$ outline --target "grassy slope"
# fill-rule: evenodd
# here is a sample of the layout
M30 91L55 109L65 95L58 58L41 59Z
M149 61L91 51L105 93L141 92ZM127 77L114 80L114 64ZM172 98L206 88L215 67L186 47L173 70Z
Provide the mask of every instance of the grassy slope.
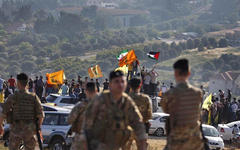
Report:
M195 70L196 74L193 78L193 80L201 79L200 78L201 76L197 74L200 74L202 72L201 65L202 64L208 61L210 61L216 58L218 58L223 54L229 54L231 53L236 55L240 55L240 51L236 48L229 47L227 48L218 48L214 49L206 50L202 52L198 52L196 49L192 50L188 50L184 52L180 56L173 59L170 59L157 64L157 70L160 74L159 80L166 80L168 81L173 80L172 67L173 63L177 60L181 58L187 58L190 60L191 68ZM200 83L196 83L194 84L198 84Z

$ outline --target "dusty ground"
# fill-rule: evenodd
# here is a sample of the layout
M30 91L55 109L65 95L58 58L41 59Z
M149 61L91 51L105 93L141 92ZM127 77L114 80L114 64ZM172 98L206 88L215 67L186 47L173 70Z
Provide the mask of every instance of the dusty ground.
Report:
M163 150L164 147L166 143L166 138L160 138L154 137L150 137L148 141L148 142L150 146L148 150ZM0 146L0 150L8 150L8 148L3 147L2 143ZM232 148L227 148L224 150L240 150L240 149ZM137 150L136 147L137 146L133 146L132 150Z

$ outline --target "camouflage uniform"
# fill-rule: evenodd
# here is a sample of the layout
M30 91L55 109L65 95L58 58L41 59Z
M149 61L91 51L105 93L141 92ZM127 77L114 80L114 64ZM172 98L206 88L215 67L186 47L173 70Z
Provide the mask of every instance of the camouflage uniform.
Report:
M200 129L200 109L202 98L202 93L200 90L193 87L186 82L178 83L177 86L169 91L163 95L163 100L161 101L161 105L164 111L165 112L170 114L169 121L170 130L168 134L167 149L170 150L204 150L204 144Z
M72 132L75 132L75 136L71 147L71 150L78 150L82 147L83 143L82 145L80 138L81 138L80 132L81 134L81 129L84 118L84 113L88 104L88 101L83 101L85 102L79 102L72 110L68 118L68 123L72 125Z
M89 150L118 150L125 145L129 138L133 129L139 141L140 140L146 140L145 130L141 115L135 104L131 98L127 94L123 94L122 98L118 101L114 101L109 90L100 95L95 98L89 105L86 111L84 124L83 125L83 131L86 137L87 137L88 145Z
M29 93L26 91L22 90L20 91L16 91L12 96L11 94L3 105L3 110L2 117L5 118L10 125L10 131L9 144L9 149L12 150L17 150L21 144L23 142L25 149L26 150L34 150L35 147L37 142L36 133L36 119L39 118L43 118L44 116L43 110L39 98L35 95Z
M148 133L148 127L149 129L148 124L150 122L148 122L152 117L152 104L151 99L147 95L139 93L132 92L132 93L129 94L129 95L133 100L137 106L143 118L143 122L145 123L146 133ZM128 147L124 148L130 150L131 148L131 147L133 140L135 140L137 144L138 147L139 145L139 144L137 140L135 135L133 134L130 140L128 141L127 146Z

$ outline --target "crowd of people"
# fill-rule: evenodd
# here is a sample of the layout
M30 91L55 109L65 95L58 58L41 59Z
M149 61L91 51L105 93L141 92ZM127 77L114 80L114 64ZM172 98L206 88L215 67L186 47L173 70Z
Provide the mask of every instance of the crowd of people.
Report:
M47 77L45 81L44 82L43 76L36 76L34 81L32 78L29 78L28 84L27 88L29 92L34 93L42 100L40 101L44 101L46 97L50 94L54 94L67 95L74 97L80 100L86 98L85 89L87 83L89 82L93 82L96 84L98 92L100 92L102 86L103 91L104 90L108 90L109 86L109 82L106 78L101 87L101 85L98 79L90 79L86 76L84 80L82 80L81 76L77 76L77 80L73 79L69 81L68 80L64 80L64 84L60 85L52 85L47 82ZM9 79L7 80L0 78L0 102L3 103L6 98L11 94L13 94L16 88L16 79L11 75Z
M219 124L225 123L229 123L235 121L240 120L240 100L236 100L238 99L234 97L233 98L231 90L228 89L227 94L225 94L223 90L219 90L218 95L217 93L213 93L212 96L212 104L209 109L209 110L204 109L203 111L202 109L202 122L205 123L215 126L216 126Z

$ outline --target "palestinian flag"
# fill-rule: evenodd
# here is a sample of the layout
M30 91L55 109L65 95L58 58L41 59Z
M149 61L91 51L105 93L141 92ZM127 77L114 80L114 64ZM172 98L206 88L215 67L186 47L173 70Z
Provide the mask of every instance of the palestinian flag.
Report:
M150 52L147 54L149 58L157 60L159 59L160 52Z
M119 61L123 58L128 54L128 50L126 50L128 49L124 50L119 54L117 58Z

